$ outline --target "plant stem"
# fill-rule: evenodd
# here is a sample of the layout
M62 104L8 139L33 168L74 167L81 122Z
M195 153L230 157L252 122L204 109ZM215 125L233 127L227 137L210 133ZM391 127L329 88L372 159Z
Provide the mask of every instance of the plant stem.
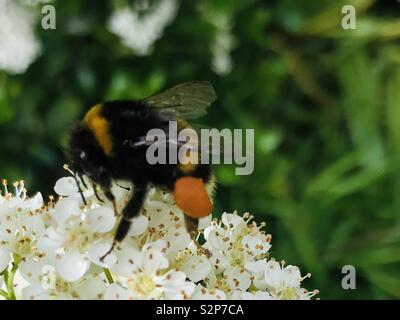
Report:
M16 300L16 298L14 288L14 277L16 272L18 268L18 264L14 262L12 264L12 268L6 280L7 292L7 299L10 300Z
M0 289L0 295L7 299L8 297L8 295L6 291Z

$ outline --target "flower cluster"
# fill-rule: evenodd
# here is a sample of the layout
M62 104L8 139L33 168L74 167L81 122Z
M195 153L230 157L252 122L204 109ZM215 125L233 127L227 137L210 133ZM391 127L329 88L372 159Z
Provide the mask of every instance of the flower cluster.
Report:
M262 230L264 225L258 226L249 214L224 213L220 221L209 218L201 219L197 242L193 241L184 228L183 213L176 207L170 194L158 189L151 189L140 216L134 220L128 237L103 260L99 259L111 248L114 233L120 217L115 215L111 204L99 201L92 189L84 189L85 205L73 177L64 177L57 181L55 189L59 196L57 202L51 197L49 202L45 204L40 193L31 198L27 197L27 192L22 181L14 183L12 193L6 181L2 182L4 191L0 194L0 296L6 299L227 299L309 299L317 294L316 290L308 291L301 287L301 282L310 275L302 277L298 267L279 263L270 257L271 237ZM123 208L134 189L119 182L111 190L116 195L118 211Z

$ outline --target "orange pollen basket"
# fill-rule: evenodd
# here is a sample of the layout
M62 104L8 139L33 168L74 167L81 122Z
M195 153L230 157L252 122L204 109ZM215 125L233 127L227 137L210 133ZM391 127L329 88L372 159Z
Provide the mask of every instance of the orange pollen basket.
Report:
M208 195L203 181L201 178L189 177L183 177L178 179L175 183L173 193L175 201L178 207L186 214L191 217L198 218L204 217L209 215L212 211L212 204Z

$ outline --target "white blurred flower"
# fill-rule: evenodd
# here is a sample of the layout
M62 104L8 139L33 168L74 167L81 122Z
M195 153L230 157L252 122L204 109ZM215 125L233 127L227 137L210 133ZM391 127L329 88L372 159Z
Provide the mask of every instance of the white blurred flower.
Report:
M71 198L64 198L59 200L54 209L53 215L55 224L47 228L43 237L38 241L38 248L54 258L55 268L66 281L75 281L81 278L85 274L89 267L91 262L108 267L114 264L116 258L114 253L109 254L102 263L99 259L111 248L112 242L112 237L109 233L113 228L116 222L113 210L107 207L100 207L89 209L82 211L77 201Z
M50 3L54 1L55 0L19 0L22 4L30 6L36 6L40 4Z
M176 14L178 4L176 0L163 0L157 2L145 13L129 7L124 7L113 12L108 23L108 29L113 33L120 37L124 45L133 50L136 55L142 56L150 54L155 41L161 37L166 26L172 22Z
M40 43L34 34L33 28L34 28L35 17L30 8L27 7L14 0L0 0L0 68L11 74L19 74L24 73L32 62L36 59L40 52L41 48Z
M213 8L208 3L200 5L200 9L204 17L209 23L213 25L216 31L215 37L213 42L211 45L212 58L211 65L213 71L219 75L224 76L228 74L232 71L233 65L231 53L235 46L236 41L232 32L233 26L233 17L231 13Z

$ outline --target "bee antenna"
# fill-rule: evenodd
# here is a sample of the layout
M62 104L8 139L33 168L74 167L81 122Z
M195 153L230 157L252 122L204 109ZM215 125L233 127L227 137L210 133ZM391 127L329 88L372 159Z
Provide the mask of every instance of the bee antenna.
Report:
M79 177L82 184L85 189L88 189L87 185L82 174L79 174Z
M73 176L77 185L78 189L82 199L85 206L87 205L87 202L83 194L83 192L81 188L80 184L78 180L77 173L75 172Z

